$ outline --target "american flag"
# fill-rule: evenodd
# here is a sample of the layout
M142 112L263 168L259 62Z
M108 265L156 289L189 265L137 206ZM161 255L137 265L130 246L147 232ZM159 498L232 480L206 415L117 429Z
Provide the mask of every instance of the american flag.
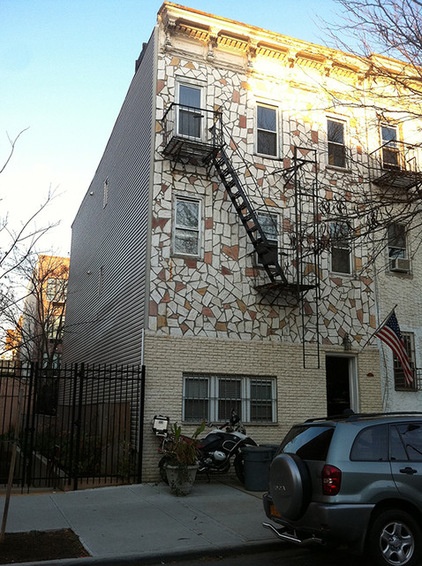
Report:
M410 385L413 381L413 371L411 367L409 356L404 344L404 342L396 316L394 310L392 312L376 332L375 334L392 349L400 362L403 370L406 384Z

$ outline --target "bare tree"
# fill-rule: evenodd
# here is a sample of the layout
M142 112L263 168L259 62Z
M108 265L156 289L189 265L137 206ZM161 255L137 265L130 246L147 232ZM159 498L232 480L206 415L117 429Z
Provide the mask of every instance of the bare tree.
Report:
M344 52L344 65L353 71L354 79L344 78L343 90L330 84L321 85L332 104L324 110L335 112L347 107L349 115L355 114L357 123L364 110L366 130L356 134L356 146L348 149L347 160L353 167L349 191L321 184L321 189L331 193L331 198L321 199L320 238L315 244L319 251L330 248L336 236L329 232L332 221L341 220L350 226L348 238L355 244L371 240L372 252L363 268L374 264L377 257L384 251L387 244L386 234L396 223L405 226L412 238L414 250L422 244L422 175L417 156L422 147L420 133L422 113L422 3L418 0L336 0L344 15L337 20L337 24L324 22L334 49ZM368 147L366 136L368 128L379 133L379 146L370 150L364 156L355 147ZM416 135L411 139L399 139L400 127L413 122L412 129Z
M37 226L36 222L55 196L54 191L49 190L46 196L37 209L26 218L22 219L11 218L11 214L6 211L0 218L0 328L4 337L6 332L5 321L11 318L12 311L16 315L19 309L17 305L25 296L25 289L21 285L22 267L32 256L41 239L54 225L49 223L43 226ZM0 175L10 163L16 148L17 142L27 129L24 129L13 138L7 135L10 146L9 152L1 162L0 169Z
M28 258L15 269L21 279L27 282L26 295L18 300L12 298L10 308L6 310L5 317L11 327L16 329L18 340L19 360L23 362L38 362L46 370L53 369L58 363L61 355L62 339L65 317L65 306L69 268L69 259L55 256L31 254Z

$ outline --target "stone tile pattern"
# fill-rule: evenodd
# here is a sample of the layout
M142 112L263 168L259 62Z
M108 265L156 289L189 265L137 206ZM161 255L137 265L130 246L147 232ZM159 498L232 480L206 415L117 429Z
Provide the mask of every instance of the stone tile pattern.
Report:
M214 169L172 163L162 157L163 131L162 121L157 120L156 157L154 168L151 275L152 281L149 310L149 329L157 335L279 341L297 343L301 341L301 320L298 305L284 304L280 298L262 297L255 289L256 284L268 281L264 273L254 267L254 253L245 231ZM310 80L302 67L293 68L278 62L273 79L243 67L217 64L195 54L190 58L176 53L168 45L160 50L157 87L157 115L161 116L177 97L177 82L181 80L204 86L206 108L222 110L228 153L236 166L252 200L259 207L264 199L269 208L280 215L281 238L286 257L283 261L289 279L295 279L294 249L291 245L291 231L294 227L294 186L285 182L279 170L291 166L293 145L317 149L320 181L318 187L320 198L330 201L334 193L343 195L344 203L361 180L357 171L353 176L326 167L326 137L326 101L323 93L312 85L314 92L298 86ZM329 270L329 254L326 250L320 256L321 294L319 320L323 345L340 346L345 333L349 334L354 347L363 344L375 326L373 280L369 269L361 269L367 259L368 250L362 245L354 249L352 276L332 275ZM176 195L199 197L203 204L203 237L201 254L199 258L177 257L172 252L173 201ZM263 159L253 152L256 100L277 103L282 110L280 160ZM317 317L313 291L309 291L304 304L311 330ZM351 151L355 153L355 167L359 167L359 156L357 120L351 120ZM315 227L311 213L305 202L304 217L310 241ZM309 166L303 175L304 187L316 181L314 171ZM319 107L312 103L315 96L321 100ZM248 165L247 169L238 154L243 155ZM312 330L306 338L313 341Z

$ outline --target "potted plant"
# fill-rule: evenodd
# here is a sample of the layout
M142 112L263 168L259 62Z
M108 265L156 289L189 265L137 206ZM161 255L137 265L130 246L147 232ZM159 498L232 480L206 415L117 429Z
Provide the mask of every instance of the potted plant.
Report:
M198 467L197 458L198 437L203 431L206 423L202 423L195 431L192 436L186 436L182 434L181 426L174 422L171 429L168 441L166 443L164 450L165 455L163 459L163 464L166 474L168 483L172 491L175 495L182 496L190 493L195 480Z

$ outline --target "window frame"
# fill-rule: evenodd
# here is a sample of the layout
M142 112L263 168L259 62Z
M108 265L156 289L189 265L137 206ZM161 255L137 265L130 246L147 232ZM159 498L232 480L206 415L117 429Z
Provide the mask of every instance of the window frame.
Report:
M201 113L196 111L202 108L204 93L204 87L197 84L191 83L184 81L177 81L177 98L176 129L177 135L184 138L188 138L196 140L204 140L204 117ZM183 88L195 90L199 92L199 107L191 106L182 102L182 90ZM182 127L182 123L184 123L183 116L186 120L199 119L199 127L195 124L193 128L186 131Z
M347 124L346 120L339 118L331 116L326 116L327 132L327 162L328 166L340 169L347 169L346 141L347 139ZM337 141L334 139L330 139L330 130L329 123L334 123L342 126L342 142ZM332 158L334 161L338 160L338 156L335 150L341 147L341 164L335 162L331 162Z
M335 240L333 236L332 229L335 226L344 226L347 228L347 232L350 234L351 230L348 223L340 220L341 221L336 221L330 222L330 238L331 242L330 249L330 270L332 273L344 275L348 276L352 275L353 271L353 264L352 259L353 255L353 251L351 242L345 240L345 246L339 245L342 241L341 239ZM347 252L348 256L348 271L341 271L334 269L333 252L335 250Z
M244 423L269 425L277 423L277 382L275 376L262 376L240 375L183 373L182 417L184 422L198 422L202 421L223 423L229 420L232 408L236 410ZM207 398L201 397L196 400L207 408L207 414L199 416L187 411L187 403L193 403L195 399L188 397L188 383L207 380ZM239 386L236 397L231 398L222 398L220 394L220 383L234 383L238 382ZM251 392L256 385L266 387L270 395L252 398ZM253 415L259 413L263 406L268 412L268 418L256 418L252 420Z
M173 216L172 239L172 256L183 257L200 258L202 252L203 230L203 222L202 218L203 204L202 199L188 196L175 195L174 199ZM198 207L197 220L197 228L192 228L188 226L178 225L178 209L177 204L182 201L185 202L195 203ZM177 232L182 230L197 234L197 251L194 253L190 253L186 251L177 250L176 242L177 240Z
M268 158L274 159L278 159L279 153L279 124L278 107L272 104L261 102L256 102L256 111L255 122L256 126L255 131L255 141L256 153L261 156ZM260 108L274 111L275 123L274 130L266 128L260 125ZM274 153L267 153L260 151L261 147L260 146L260 133L268 136L272 134L275 140L275 144Z
M46 292L46 297L49 302L54 303L65 303L67 296L67 287L68 279L61 277L50 277L47 279Z
M410 365L414 373L413 383L407 384L406 382L401 364L401 363L395 354L393 352L393 369L394 385L395 391L417 391L416 366L415 337L414 332L401 332L405 348L409 356Z
M389 260L400 258L401 259L408 259L408 252L406 228L404 224L393 222L387 228L387 236L388 256ZM397 245L400 239L404 239L404 246ZM399 228L402 233L398 234ZM394 231L396 233L391 233Z
M280 246L279 214L269 211L257 211L257 218L269 243L274 246L275 250L276 258L278 261ZM274 227L276 232L275 237L270 237L273 235L268 231L266 230L266 226L262 226L261 219L264 217L272 219L272 224ZM255 257L255 262L258 267L262 267L263 263L261 262L258 254L256 252Z
M383 169L392 170L401 170L401 156L398 141L399 143L399 129L397 125L385 123L380 123L380 132L382 151L381 150L382 167ZM393 137L385 136L385 131L387 130L395 132ZM394 158L391 160L386 158L389 156Z

